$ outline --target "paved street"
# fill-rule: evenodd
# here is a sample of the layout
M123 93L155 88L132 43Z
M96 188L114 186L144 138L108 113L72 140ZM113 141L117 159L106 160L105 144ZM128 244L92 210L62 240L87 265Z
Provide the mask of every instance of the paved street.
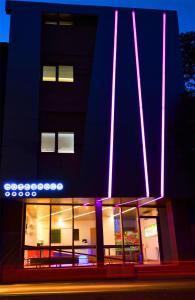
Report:
M195 300L195 279L184 279L182 280L152 281L114 281L74 283L70 282L62 283L42 283L2 285L0 285L0 299L7 299L13 298L20 299L32 299L36 300L41 299L53 299L58 300L65 299L72 300L74 299L85 300L91 299L96 300L107 299L116 300L114 299L121 300L131 299L138 300L151 300L156 299L163 300L161 299L172 300Z

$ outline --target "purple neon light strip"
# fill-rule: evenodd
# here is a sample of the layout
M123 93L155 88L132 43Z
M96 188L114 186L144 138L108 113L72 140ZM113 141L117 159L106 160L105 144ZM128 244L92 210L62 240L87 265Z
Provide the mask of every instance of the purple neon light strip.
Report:
M166 69L166 15L167 14L163 13L163 39L162 58L162 115L161 134L161 188L160 193L161 197L164 197L164 171L165 153L165 98L166 80L166 73L165 75Z
M160 201L158 200L163 199L163 197L159 197L155 198L149 201L142 204L138 205L138 207L141 207L156 201Z
M132 203L141 201L142 200L147 198L145 197L141 197L143 198L140 198L133 200L128 201L123 203L117 204L114 206L119 207L123 205Z
M108 198L111 198L112 196L112 185L113 165L113 157L114 137L114 125L115 105L115 96L116 76L116 64L117 48L117 44L118 24L118 10L115 10L114 27L114 38L113 57L113 63L112 82L112 93L111 112L111 116L110 135L110 144L109 163L109 169L108 188Z
M141 129L142 141L143 153L144 167L145 179L146 193L146 197L149 197L149 185L148 172L147 161L146 144L145 137L144 120L143 111L142 98L141 81L140 72L139 59L138 44L137 37L136 20L135 13L133 10L132 12L133 31L134 37L134 43L135 53L136 65L137 79L138 91L139 105L140 115Z

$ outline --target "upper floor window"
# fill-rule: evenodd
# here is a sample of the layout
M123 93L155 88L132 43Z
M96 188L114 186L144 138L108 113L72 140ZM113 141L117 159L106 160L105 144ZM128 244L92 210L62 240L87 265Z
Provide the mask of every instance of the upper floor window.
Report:
M73 74L73 66L59 66L58 79L59 82L72 82L74 81Z
M43 66L43 75L42 80L45 81L49 81L53 82L56 81L56 66Z
M58 153L74 153L74 133L69 133L59 132L58 135Z
M41 152L48 152L67 153L74 153L74 133L70 132L58 132L57 134L54 132L44 132L42 133L41 134Z
M67 66L62 65L58 66L43 66L43 70L42 81L51 82L57 82L55 81L62 82L74 82L74 73L73 66Z
M74 22L73 21L73 16L70 14L59 14L55 13L57 14L50 13L52 14L48 14L44 15L44 24L49 25L54 25L58 26L56 25L63 26L73 26Z
M46 132L41 134L41 152L55 152L55 133L46 133Z

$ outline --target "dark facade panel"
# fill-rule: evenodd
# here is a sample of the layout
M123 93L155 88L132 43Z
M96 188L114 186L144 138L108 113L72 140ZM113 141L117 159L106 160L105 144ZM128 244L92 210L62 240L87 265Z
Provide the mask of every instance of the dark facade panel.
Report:
M1 156L1 147L2 141L3 123L3 117L5 97L6 76L7 72L7 64L8 48L8 44L6 43L0 43L0 158Z
M11 23L11 28L7 74L6 100L2 155L1 175L3 180L12 179L30 179L37 177L37 148L38 116L39 94L40 66L40 29L41 21L34 11L29 12L24 8L15 7L12 12ZM23 30L24 25L28 30Z

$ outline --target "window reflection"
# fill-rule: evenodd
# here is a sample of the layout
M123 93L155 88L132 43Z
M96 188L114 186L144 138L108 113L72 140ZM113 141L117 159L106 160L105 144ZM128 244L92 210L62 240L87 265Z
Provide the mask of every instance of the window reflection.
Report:
M50 210L50 206L48 205L27 205L26 208L26 214L25 235L25 245L34 246L48 246L49 244L49 228Z
M103 227L104 247L105 259L105 263L116 263L121 262L123 258L122 237L122 228L121 219L120 208L114 207L103 207Z
M122 208L123 229L125 257L125 261L134 262L139 262L140 244L138 222L137 211L135 207L131 207L133 208Z
M75 252L75 257L77 257L80 265L92 264L92 263L96 262L96 231L95 210L95 206L80 206L78 209L74 210L74 224L75 236L74 240ZM76 230L77 232L77 237L76 234Z

